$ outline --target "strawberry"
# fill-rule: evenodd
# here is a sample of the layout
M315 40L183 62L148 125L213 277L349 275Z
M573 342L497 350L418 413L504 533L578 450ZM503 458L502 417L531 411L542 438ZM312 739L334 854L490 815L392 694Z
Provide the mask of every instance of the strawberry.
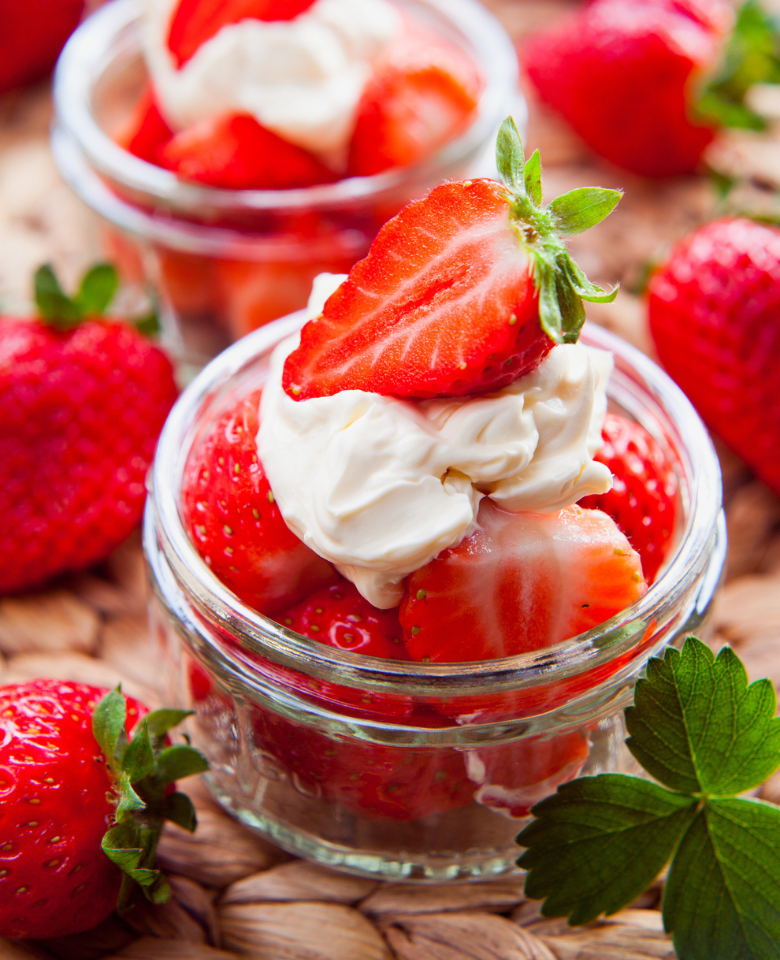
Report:
M312 6L315 0L179 0L169 25L168 46L178 67L183 66L203 43L215 35L222 27L248 19L256 19L264 21L281 21L292 20Z
M661 363L689 397L706 422L737 453L774 492L780 494L780 402L777 385L780 344L780 229L745 219L721 219L705 225L681 241L650 280L648 302L650 327Z
M407 578L400 614L406 646L413 660L427 662L453 662L487 660L525 653L555 644L589 630L625 609L647 590L639 558L613 520L601 512L573 506L551 514L506 513L486 497L480 505L477 531L454 547L449 548Z
M176 134L158 150L159 162L182 178L226 189L292 189L332 181L336 177L317 158L302 148L286 141L261 125L249 114L227 114L213 119L205 120Z
M88 272L74 301L66 298L49 268L41 268L36 276L36 294L43 319L0 317L0 512L5 520L0 535L0 593L26 589L64 571L81 569L105 557L126 538L140 520L145 500L145 476L153 457L159 432L177 393L170 362L161 351L128 324L98 319L116 289L116 272L105 264Z
M587 497L580 501L580 506L601 510L613 518L641 558L644 575L649 584L653 582L660 567L666 559L675 529L678 485L674 466L659 443L644 427L617 414L608 413L602 430L603 444L594 458L609 467L613 475L613 488L606 493Z
M392 168L414 163L430 155L465 129L473 115L483 83L472 62L454 47L443 43L436 37L420 31L406 35L401 41L392 45L364 89L357 110L355 125L350 144L348 167L350 175L367 176Z
M62 937L90 928L107 917L126 897L131 872L154 902L165 900L170 893L165 880L154 867L154 849L165 817L193 831L195 827L194 809L185 795L172 792L171 781L205 769L204 759L189 746L164 747L166 731L186 717L186 711L158 711L148 715L145 707L114 692L104 697L105 691L75 683L53 680L37 680L0 689L0 937ZM140 721L137 739L128 744L127 732Z
M164 146L172 138L173 133L161 113L152 85L147 83L137 102L127 123L115 136L116 142L135 156L150 163L157 165L162 165L161 153Z
M581 299L608 301L615 297L592 285L569 256L560 235L578 233L607 216L620 198L619 192L582 187L541 208L541 170L538 151L527 162L512 118L503 122L498 140L498 165L506 185L485 179L445 184L434 189L426 198L411 203L381 229L368 252L326 303L321 316L302 327L300 346L287 357L282 383L289 396L301 400L352 389L409 397L458 396L495 389L532 370L557 342L575 342L585 317Z
M85 5L83 0L0 0L0 93L41 79L51 71L63 46L80 21Z
M772 21L753 2L744 5L729 36L734 14L725 0L595 0L531 39L522 54L523 65L543 101L557 111L594 151L621 168L644 176L657 178L695 172L705 149L722 125L761 129L765 122L744 105L744 96L752 83L780 78L780 61L774 53L777 39Z
M284 522L257 455L256 441L260 392L256 391L246 396L207 428L207 432L196 441L186 463L182 485L182 515L196 548L215 575L243 601L264 614L283 610L320 586L337 578L333 567L303 544Z

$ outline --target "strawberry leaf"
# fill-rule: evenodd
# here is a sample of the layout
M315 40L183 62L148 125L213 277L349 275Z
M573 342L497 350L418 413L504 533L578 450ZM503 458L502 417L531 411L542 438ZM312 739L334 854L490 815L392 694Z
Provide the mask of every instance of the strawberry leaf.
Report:
M87 271L83 277L78 291L73 300L81 317L102 315L114 297L118 288L119 283L117 271L112 264L102 263L94 266Z
M754 960L777 957L780 940L780 809L755 800L711 800L700 812L686 834L674 859L665 888L662 912L666 929L673 934L675 948L681 960Z
M131 783L141 780L154 769L155 757L147 726L148 721L144 720L126 749L123 760L123 770L127 775Z
M570 781L558 788L557 793L533 807L534 820L519 834L518 843L527 848L517 863L529 872L525 887L526 896L545 900L542 911L545 916L568 915L570 924L586 924L603 913L613 914L643 892L670 859L682 835L695 816L696 800L672 793L657 785L641 779L617 774L607 774Z
M177 791L165 797L163 811L165 818L190 832L194 832L197 826L197 817L193 804L188 796Z
M194 748L184 744L180 744L162 750L158 756L155 771L156 778L163 784L167 784L194 774L202 772L208 769L208 763L201 753Z
M35 301L41 316L52 325L60 329L69 329L78 325L82 316L79 306L64 293L51 266L47 264L37 269L34 276L34 289Z
M154 740L161 739L173 728L182 722L189 716L193 714L193 710L160 709L150 713L145 717L145 721L149 735Z
M618 292L618 286L607 292L591 282L571 257L567 257L562 263L562 267L566 272L572 287L581 298L589 302L605 303L614 301Z
M521 194L525 192L524 172L525 164L524 150L521 138L514 120L511 116L504 119L499 129L496 142L496 162L498 170L505 184Z
M101 846L106 855L125 872L136 869L141 861L144 851L139 844L138 830L136 825L130 821L123 821L110 828L102 839Z
M558 232L563 235L573 235L581 233L599 223L613 211L622 196L621 191L598 187L581 187L560 196L551 202L547 209L553 216Z
M698 639L688 637L681 653L670 648L663 660L652 659L648 665L647 677L637 683L634 706L626 710L626 723L630 738L626 743L636 758L652 776L672 789L694 795L733 796L751 789L766 780L780 765L780 718L775 718L777 705L775 692L770 680L761 680L749 685L745 668L730 648L725 647L716 658L710 649Z
M144 809L147 805L136 792L133 788L129 775L123 771L119 777L118 786L119 800L116 812L116 818L118 822L123 821L130 812Z
M93 733L104 754L109 766L113 771L117 772L116 754L125 730L126 714L126 703L119 687L109 692L96 706L93 714L92 725Z
M540 206L542 202L542 186L540 153L538 148L525 163L524 176L524 185L525 191L532 203Z

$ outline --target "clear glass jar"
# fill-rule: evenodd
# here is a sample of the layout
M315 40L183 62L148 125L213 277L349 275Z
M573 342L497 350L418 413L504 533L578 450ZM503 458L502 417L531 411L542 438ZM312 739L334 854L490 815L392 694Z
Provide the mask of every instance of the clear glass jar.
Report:
M477 0L395 0L408 12L464 51L484 78L484 89L469 129L422 162L369 177L353 177L334 183L296 190L223 190L182 182L172 173L135 157L115 143L110 135L123 127L147 79L140 48L140 8L137 0L114 0L85 21L70 39L58 63L54 87L56 119L51 142L60 173L83 201L99 215L105 253L119 265L126 281L152 284L160 297L167 344L183 362L198 367L248 331L305 306L314 276L321 272L346 272L355 261L363 257L379 227L411 199L425 195L440 181L492 172L494 136L503 117L513 112L522 129L526 109L518 88L517 58L507 33Z
M293 853L355 873L415 881L494 877L515 870L515 838L531 805L577 774L632 770L632 760L624 745L623 708L631 701L634 681L650 657L702 627L721 579L725 553L719 464L705 428L679 388L649 359L602 328L586 325L583 341L613 351L617 364L608 389L611 407L640 422L660 441L676 465L679 482L679 519L673 554L644 598L589 633L531 654L496 661L437 665L380 660L334 649L298 635L244 606L211 572L191 544L180 519L179 494L184 465L195 437L240 397L263 384L272 347L303 322L298 313L254 332L213 361L179 398L160 439L145 520L144 543L154 590L153 619L173 686L166 695L195 711L190 734L211 761L210 781L217 798L242 821Z

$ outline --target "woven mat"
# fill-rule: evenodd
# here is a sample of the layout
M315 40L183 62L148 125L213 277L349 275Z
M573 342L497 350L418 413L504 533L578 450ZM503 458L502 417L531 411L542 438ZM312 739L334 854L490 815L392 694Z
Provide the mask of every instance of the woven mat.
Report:
M212 803L202 785L187 781L199 812L199 831L192 837L175 827L166 828L159 856L170 877L175 897L165 906L152 909L140 904L126 921L114 916L90 933L43 944L13 944L0 940L0 960L93 960L116 957L150 960L256 957L268 960L542 960L638 960L675 957L659 913L660 883L627 910L607 920L577 931L540 917L537 903L525 900L519 878L454 887L387 884L345 876L285 855L236 824ZM34 596L0 599L0 683L49 676L109 687L120 681L127 692L154 705L158 699L147 668L154 657L146 620L146 585L139 540L135 535L103 565ZM532 102L528 145L541 148L549 195L589 183L624 187L627 195L613 217L572 244L574 255L594 280L625 284L614 306L589 308L589 315L652 354L641 300L629 293L647 263L716 210L715 194L705 180L693 178L655 186L598 165L564 127ZM6 311L28 303L30 273L40 262L53 261L68 284L99 254L91 220L58 178L46 145L51 106L46 87L0 98L0 303ZM769 676L780 687L780 503L733 455L721 450L730 541L727 582L714 611L714 644L732 643L754 678ZM751 175L754 188L780 180L780 137L768 137L755 149L755 141L733 140L721 148L725 164ZM516 39L572 4L563 0L489 0ZM763 798L780 802L779 776L762 788Z

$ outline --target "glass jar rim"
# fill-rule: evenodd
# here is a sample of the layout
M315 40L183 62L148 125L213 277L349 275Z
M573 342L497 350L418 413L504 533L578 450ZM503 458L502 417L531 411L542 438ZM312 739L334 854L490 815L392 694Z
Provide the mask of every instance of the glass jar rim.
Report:
M282 212L305 208L335 208L356 202L381 200L414 179L446 178L447 167L457 164L478 150L498 127L506 109L507 91L515 92L521 104L517 57L510 38L497 19L475 0L406 0L414 5L427 7L449 22L472 44L485 83L475 118L464 133L421 162L370 176L345 178L333 183L288 190L228 190L181 182L173 173L135 157L112 140L98 125L91 110L91 94L97 78L111 65L110 47L123 33L137 28L141 13L137 0L117 0L98 9L76 29L60 55L54 78L54 98L57 123L99 173L160 205L181 212L209 209L236 212Z
M685 395L653 361L609 331L587 323L582 340L615 354L617 377L622 363L637 371L650 398L656 403L677 434L688 484L689 512L676 553L644 596L608 621L583 634L538 651L490 661L427 664L414 662L381 660L319 644L284 627L242 603L211 571L190 541L179 514L178 495L190 437L202 410L230 381L302 325L306 317L302 310L255 330L214 359L185 390L171 412L160 438L152 473L152 486L146 537L156 537L173 577L204 616L240 632L246 647L254 653L317 678L375 690L388 690L414 696L429 696L446 686L448 697L469 696L490 691L516 691L576 675L606 663L637 646L637 638L675 607L701 577L711 575L710 556L722 520L720 465L708 432ZM717 582L722 562L713 573ZM707 586L713 593L716 582Z

